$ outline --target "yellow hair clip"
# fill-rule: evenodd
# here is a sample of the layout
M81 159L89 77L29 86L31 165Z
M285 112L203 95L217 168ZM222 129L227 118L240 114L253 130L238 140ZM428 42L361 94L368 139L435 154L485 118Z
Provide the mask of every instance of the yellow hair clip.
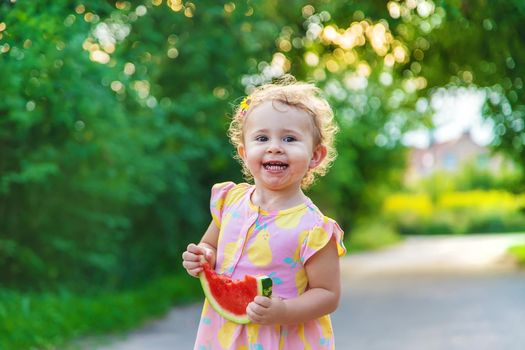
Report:
M243 118L246 115L247 111L249 108L251 101L249 97L245 97L240 104L240 114Z

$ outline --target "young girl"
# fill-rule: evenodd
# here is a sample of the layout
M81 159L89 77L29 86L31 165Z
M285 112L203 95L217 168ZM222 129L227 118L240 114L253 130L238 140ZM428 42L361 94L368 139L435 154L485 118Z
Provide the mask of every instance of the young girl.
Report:
M312 85L287 79L277 84L269 84L258 88L237 107L228 132L246 174L255 184L225 182L214 185L211 192L211 213L213 219L199 244L189 244L183 255L183 265L189 274L196 277L202 271L201 257L205 258L217 272L235 279L242 279L247 274L265 274L273 279L273 294L272 298L257 296L246 309L251 323L246 325L236 324L223 318L205 300L194 350L244 349L248 350L301 349L334 349L334 338L329 314L337 308L340 296L340 280L339 257L344 254L343 233L335 221L325 216L302 191L312 184L316 176L324 176L335 157L333 139L337 129L330 106L319 94L319 90Z

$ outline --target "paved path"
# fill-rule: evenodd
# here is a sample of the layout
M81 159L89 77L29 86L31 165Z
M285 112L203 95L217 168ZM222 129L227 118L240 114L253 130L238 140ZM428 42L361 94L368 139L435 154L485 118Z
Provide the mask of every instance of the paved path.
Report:
M334 327L338 349L367 350L521 350L525 348L525 333L522 328L525 323L525 272L516 271L504 254L508 246L518 242L525 242L525 235L483 235L459 237L411 237L400 245L379 252L356 254L344 258L342 263L343 295L339 309L333 315ZM192 349L201 304L195 304L184 307L175 308L163 319L152 322L129 334L86 345L84 349L113 350L143 350Z
M433 274L442 273L446 274L465 273L485 273L489 271L501 271L513 268L513 263L508 258L506 252L509 246L520 243L525 243L525 234L503 234L499 235L438 236L410 236L403 243L390 248L375 252L349 255L343 262L342 269L349 274L343 278L350 279L359 276L405 274Z
M346 283L345 293L339 308L332 316L338 350L515 350L525 350L525 333L523 327L525 323L525 272L499 272L486 274L457 274L453 275L439 274L419 276L384 276L380 278L366 278Z

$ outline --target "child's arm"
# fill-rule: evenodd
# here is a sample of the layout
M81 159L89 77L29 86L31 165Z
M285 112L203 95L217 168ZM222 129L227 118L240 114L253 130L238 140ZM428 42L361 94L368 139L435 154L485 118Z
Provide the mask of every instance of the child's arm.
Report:
M202 270L202 263L201 258L203 255L213 269L215 265L216 253L219 233L219 229L216 224L212 221L203 236L199 244L196 245L192 243L188 245L187 250L182 254L183 266L191 276L197 277Z
M331 239L329 243L315 254L306 262L305 267L308 279L308 289L301 295L296 298L284 300L259 296L255 298L254 302L250 303L247 308L247 314L252 322L262 324L293 324L302 323L322 316L331 313L336 310L340 297L340 272L339 259L335 240Z

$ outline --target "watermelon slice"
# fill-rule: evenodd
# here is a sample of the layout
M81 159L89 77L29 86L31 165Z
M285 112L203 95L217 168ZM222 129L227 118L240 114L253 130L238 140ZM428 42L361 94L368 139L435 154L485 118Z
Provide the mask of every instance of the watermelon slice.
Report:
M203 271L198 275L206 297L213 308L221 315L225 318L236 323L243 324L250 323L246 311L246 307L258 295L270 297L272 292L272 280L267 276L258 276L246 275L243 280L234 280L228 277L218 274L211 268L207 262L203 262Z

